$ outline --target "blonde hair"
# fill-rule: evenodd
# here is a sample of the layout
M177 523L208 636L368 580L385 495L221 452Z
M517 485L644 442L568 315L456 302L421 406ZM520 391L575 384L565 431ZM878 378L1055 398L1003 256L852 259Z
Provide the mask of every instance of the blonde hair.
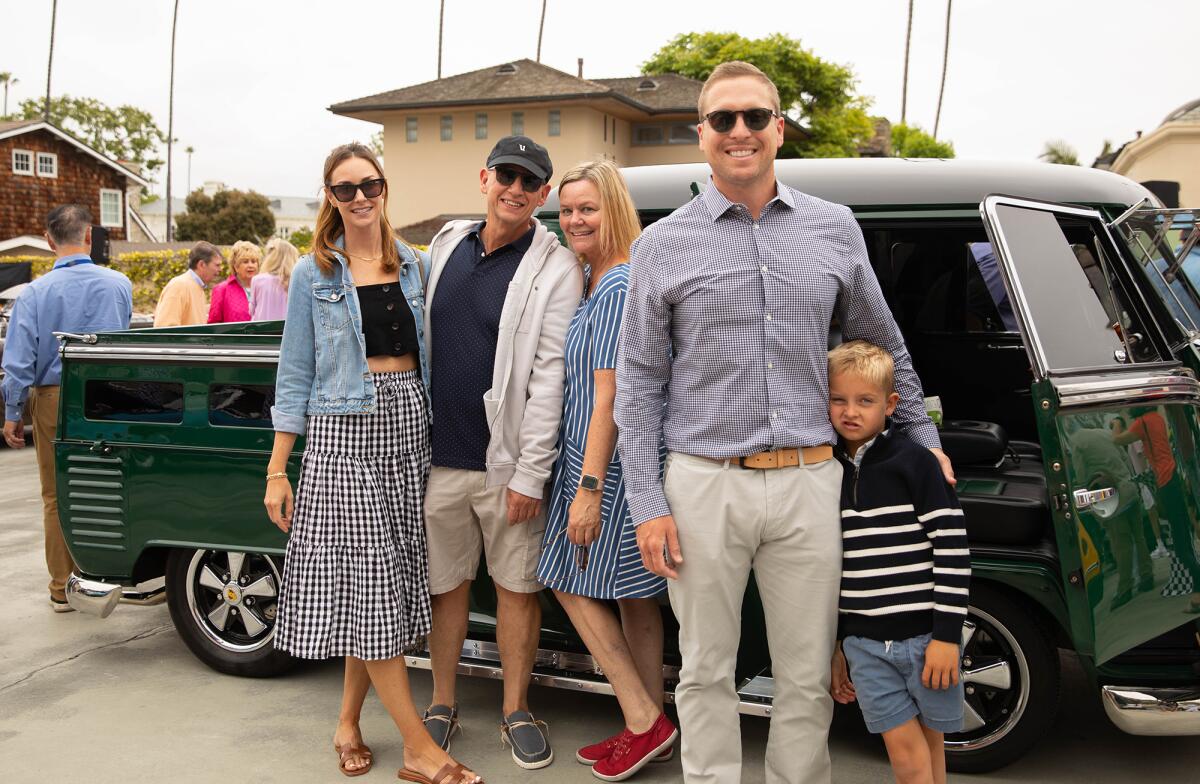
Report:
M264 258L260 266L260 273L275 275L286 292L291 274L299 255L297 248L289 242L281 238L276 237L268 241Z
M600 252L608 259L628 260L631 244L642 232L636 209L624 179L616 165L606 159L578 165L564 174L558 187L560 201L563 188L572 182L587 181L595 186L599 194L602 219L599 235ZM590 261L580 256L581 261Z
M243 262L250 260L260 262L262 258L262 254L260 248L254 243L247 241L237 241L233 245L230 251L229 260L231 273L236 276L238 269Z
M773 103L772 107L777 114L781 112L781 103L778 89L771 79L759 68L750 63L742 61L728 61L717 66L706 79L699 95L697 107L700 118L703 119L705 114L705 101L713 85L718 82L724 80L743 77L752 77L757 79L767 86Z
M856 376L879 387L887 394L894 392L894 360L890 353L878 346L863 340L853 340L839 345L828 352L828 373L830 378L837 374L848 373Z
M344 225L339 210L331 204L328 198L321 198L312 243L312 252L315 264L324 276L331 274L334 264L334 254L338 252L334 242L344 234ZM384 178L383 169L374 153L362 143L353 142L335 147L325 161L322 180L323 190L327 190L334 169L342 162L353 157L365 159L374 167L379 177ZM381 232L382 270L389 272L395 271L399 264L399 252L394 241L396 235L387 217L387 201L389 190L386 181L383 193L383 207L379 216L379 225Z

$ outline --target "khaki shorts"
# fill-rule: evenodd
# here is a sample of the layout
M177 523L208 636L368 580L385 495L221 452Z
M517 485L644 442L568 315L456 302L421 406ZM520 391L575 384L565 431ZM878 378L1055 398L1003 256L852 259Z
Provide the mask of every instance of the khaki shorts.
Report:
M497 585L515 593L535 593L544 587L535 579L546 522L545 501L537 517L510 527L507 517L507 487L485 487L485 472L434 466L431 470L425 500L430 582L430 593L435 595L448 592L476 576L481 552L485 553L488 573Z

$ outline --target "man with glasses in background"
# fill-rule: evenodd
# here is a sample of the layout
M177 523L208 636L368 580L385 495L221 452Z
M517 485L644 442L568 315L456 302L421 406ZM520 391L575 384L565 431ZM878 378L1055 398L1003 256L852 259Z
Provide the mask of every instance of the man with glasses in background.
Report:
M554 760L544 724L530 714L527 693L539 637L541 616L536 575L546 517L543 496L556 455L565 376L563 352L566 333L583 291L582 273L574 255L532 215L548 196L552 165L546 149L522 135L499 139L478 178L487 206L483 221L449 221L432 240L425 323L430 370L432 466L425 502L433 624L429 639L434 689L424 722L433 738L447 750L459 720L455 696L456 669L467 631L470 589L482 551L497 595L497 641L504 677L501 731L516 764L528 770L547 766Z
M769 784L829 782L830 662L836 633L842 548L839 510L842 470L831 449L837 438L830 423L826 354L831 318L837 317L846 340L863 339L886 348L894 356L900 402L893 425L936 453L949 481L953 479L902 339L870 266L861 232L850 210L793 190L775 179L774 159L785 135L778 90L764 73L747 62L718 65L706 81L699 98L699 142L713 173L703 194L652 226L634 243L617 370L616 419L629 506L646 568L667 578L670 601L678 621L682 667L675 695L682 731L681 767L687 784L736 784L741 778L741 748L734 677L743 597L751 568L755 571L771 652L774 698L764 780ZM660 438L670 453L661 479L659 468Z

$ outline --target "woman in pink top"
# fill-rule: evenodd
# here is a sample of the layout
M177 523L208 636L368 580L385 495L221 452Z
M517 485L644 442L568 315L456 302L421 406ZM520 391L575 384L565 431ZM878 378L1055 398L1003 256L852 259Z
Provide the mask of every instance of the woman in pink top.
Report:
M251 242L239 241L233 245L230 254L230 264L232 272L228 279L213 289L207 323L239 322L250 320L250 286L251 280L257 272L261 256L258 246Z
M274 238L267 243L265 256L261 265L261 271L251 280L251 318L256 321L265 320L284 320L287 308L287 290L292 270L298 259L299 252L290 242L280 238Z

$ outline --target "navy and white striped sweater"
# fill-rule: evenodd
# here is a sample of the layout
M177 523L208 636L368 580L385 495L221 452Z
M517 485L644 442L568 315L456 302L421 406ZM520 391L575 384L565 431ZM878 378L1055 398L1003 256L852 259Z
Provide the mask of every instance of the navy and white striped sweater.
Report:
M883 641L907 639L932 632L933 638L958 644L969 598L970 558L964 519L954 492L945 481L935 455L894 430L890 427L861 448L853 461L839 448L839 457L844 467L842 494L843 569L839 605L838 637L859 636Z

